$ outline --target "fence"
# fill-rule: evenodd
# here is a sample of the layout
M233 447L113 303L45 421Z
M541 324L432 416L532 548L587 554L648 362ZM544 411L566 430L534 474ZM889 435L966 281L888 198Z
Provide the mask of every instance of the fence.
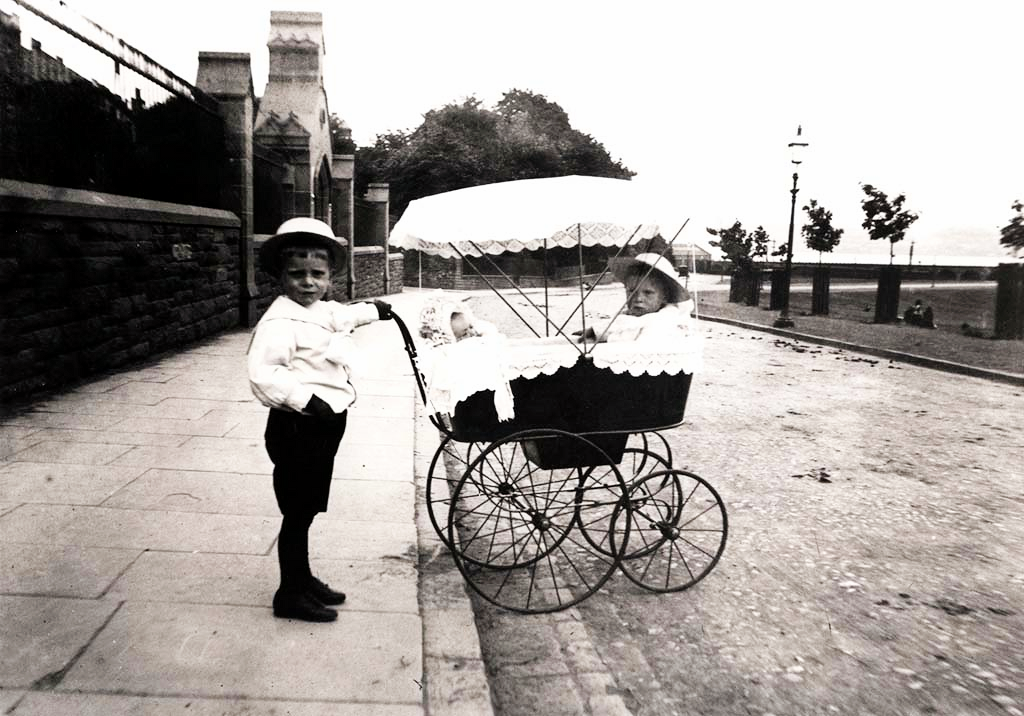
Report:
M56 0L0 0L0 178L215 208L220 208L220 176L224 158L224 129L215 102L176 75Z

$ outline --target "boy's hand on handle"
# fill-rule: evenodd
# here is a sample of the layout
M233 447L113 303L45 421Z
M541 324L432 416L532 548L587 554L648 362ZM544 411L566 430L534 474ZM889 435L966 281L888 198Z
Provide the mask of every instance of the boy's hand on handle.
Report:
M379 300L374 300L373 303L376 307L378 311L379 320L388 320L392 319L394 314L392 312L391 306L389 303Z
M335 414L329 404L314 394L305 407L304 412L319 417L334 417Z

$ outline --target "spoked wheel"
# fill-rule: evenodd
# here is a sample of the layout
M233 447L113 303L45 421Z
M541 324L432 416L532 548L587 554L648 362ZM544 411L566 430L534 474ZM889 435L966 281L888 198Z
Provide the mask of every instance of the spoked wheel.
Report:
M470 463L480 452L481 447L480 443L460 443L453 440L450 436L446 436L437 449L429 465L426 482L425 495L427 510L430 521L439 538L450 549L447 533L447 527L452 491L459 480L467 471Z
M591 472L583 488L586 498L593 502L613 506L618 504L622 493L618 486L619 476L627 484L627 490L650 473L667 471L671 467L660 455L642 448L625 448L621 462L617 467L603 466L588 468ZM620 532L614 533L611 529L611 515L597 512L587 516L581 515L578 525L582 535L593 548L606 555L615 556L618 552L622 559L632 559L638 546L635 540L630 541L628 550L623 554L623 547L626 541L621 531L630 529L629 519L616 520L615 526Z
M725 506L718 494L708 482L696 474L680 470L664 470L647 475L631 485L627 506L621 511L630 514L630 549L620 565L623 573L636 584L654 592L673 592L687 589L705 577L716 565L725 547L728 528ZM622 518L616 514L616 525Z
M602 466L607 484L595 493L587 489L593 469L586 463L610 462L604 453L588 439L565 431L543 429L515 433L486 447L469 467L453 490L447 535L455 563L473 590L490 602L510 610L533 613L557 611L575 605L598 590L618 566L616 551L623 549L629 536L629 514L620 508L628 488L614 466ZM603 552L595 547L576 530L576 524L602 524L613 539ZM620 527L615 522L617 514L624 524Z
M659 431L649 431L647 432L635 433L630 436L636 439L635 448L656 455L663 467L651 466L649 471L671 468L672 464L672 453L671 448L666 438ZM639 465L641 471L645 465Z

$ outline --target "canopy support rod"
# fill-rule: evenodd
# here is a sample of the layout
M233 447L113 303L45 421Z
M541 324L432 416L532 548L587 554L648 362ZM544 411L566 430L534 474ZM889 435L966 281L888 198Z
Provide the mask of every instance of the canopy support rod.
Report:
M450 244L459 255L484 282L506 305L535 336L539 338L539 334L511 304L481 271L470 261L468 256L461 252L454 244Z
M579 279L580 301L580 306L584 305L585 297L583 284L584 266L584 260L582 246L581 223L577 222L577 229L578 270ZM587 333L586 318L585 311L581 311L583 345L587 347L586 339ZM590 352L591 348L585 348L585 354Z
M575 315L583 306L586 298L590 296L603 279L610 269L607 264L583 298L561 325L558 329L559 332L563 332L565 328ZM620 258L625 249L632 241L643 225L638 225L628 240L623 245L618 247L614 259Z
M543 268L544 294L544 311L546 318L549 314L549 297L548 274L548 253L547 248L548 240L545 236L543 251ZM550 321L545 322L545 337L550 336Z
M540 308L529 296L525 294L512 278L507 275L493 260L489 255L484 252L474 242L470 241L469 244L481 254L491 265L509 284L513 288L526 300L528 304L538 311L544 318L546 325L556 326L545 311ZM470 262L470 265L492 290L499 295L502 299L522 322L539 338L540 334L534 329L529 324L515 308L506 300L501 295L489 280ZM560 335L564 337L583 354L582 350L578 348L571 338L558 329ZM460 250L452 244L449 244L458 252Z

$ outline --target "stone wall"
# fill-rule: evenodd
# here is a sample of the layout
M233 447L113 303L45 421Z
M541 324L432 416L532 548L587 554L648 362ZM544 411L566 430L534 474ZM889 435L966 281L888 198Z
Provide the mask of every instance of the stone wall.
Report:
M400 293L402 289L403 261L402 255L394 253L389 255L391 285L388 291L385 287L384 259L385 253L383 247L356 247L351 255L354 262L356 280L352 298L356 299L383 296L389 293Z
M414 250L403 250L403 273L398 276L404 275L404 284L408 286L421 286L425 288L432 288L453 289L458 281L462 277L461 266L461 261L449 259L427 254Z
M0 402L62 385L181 346L239 324L238 217L228 212L0 179Z

